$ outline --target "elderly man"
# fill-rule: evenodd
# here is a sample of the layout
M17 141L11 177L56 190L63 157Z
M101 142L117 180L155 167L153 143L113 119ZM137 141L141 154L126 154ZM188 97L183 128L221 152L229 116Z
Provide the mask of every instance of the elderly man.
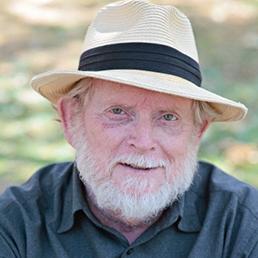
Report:
M258 190L233 178L211 164L197 161L198 148L203 135L212 121L236 121L245 117L247 110L244 105L226 99L201 88L201 77L195 43L190 23L186 16L172 6L158 6L140 1L122 1L104 7L97 15L88 29L78 71L53 71L36 76L32 81L32 87L52 102L57 108L67 141L76 149L75 162L49 165L41 169L24 185L8 189L0 198L0 257L162 257L258 257Z

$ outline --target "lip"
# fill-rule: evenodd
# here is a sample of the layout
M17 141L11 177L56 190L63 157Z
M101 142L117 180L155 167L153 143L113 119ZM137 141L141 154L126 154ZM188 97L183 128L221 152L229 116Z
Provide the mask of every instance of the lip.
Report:
M140 173L149 173L154 171L158 169L158 167L138 167L137 165L125 163L119 163L118 165L122 166L124 169L129 170L133 172Z

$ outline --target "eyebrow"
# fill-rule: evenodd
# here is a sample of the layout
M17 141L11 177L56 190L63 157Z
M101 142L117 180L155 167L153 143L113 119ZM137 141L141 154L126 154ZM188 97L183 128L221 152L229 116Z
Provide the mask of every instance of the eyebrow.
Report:
M158 110L158 112L168 112L181 114L182 113L181 110L182 103L178 103L177 106L174 101L172 101L165 106L160 103L160 105L155 107L155 110ZM122 108L129 109L134 109L136 108L138 103L133 104L131 103L125 103L123 99L116 99L116 100L111 97L112 98L108 100L103 104L110 107L109 108L113 106L118 106ZM192 102L188 111L186 111L186 114L192 112L193 110L193 102ZM130 101L131 100L127 101L130 102ZM152 109L153 111L153 108Z

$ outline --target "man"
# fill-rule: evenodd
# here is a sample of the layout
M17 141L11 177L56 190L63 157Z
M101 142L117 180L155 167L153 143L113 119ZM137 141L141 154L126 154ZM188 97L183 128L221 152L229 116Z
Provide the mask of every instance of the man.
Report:
M197 161L198 148L203 135L212 121L236 121L244 118L247 111L244 105L226 99L201 88L201 77L195 43L190 23L186 16L172 6L158 6L140 1L123 1L108 5L99 12L88 29L78 71L53 71L36 76L32 81L32 87L52 102L57 108L67 141L76 149L75 162L49 165L41 169L24 185L8 189L0 198L0 257L7 257L199 257L258 257L258 193L256 189L229 176L211 164Z

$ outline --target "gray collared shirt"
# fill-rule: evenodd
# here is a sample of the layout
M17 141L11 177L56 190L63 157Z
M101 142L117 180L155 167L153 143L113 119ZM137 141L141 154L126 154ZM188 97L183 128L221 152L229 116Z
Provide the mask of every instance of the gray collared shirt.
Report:
M187 257L203 258L224 257L236 258L243 257L258 258L258 190L229 176L214 166L200 161L199 173L195 176L193 185L180 200L176 202L164 212L160 220L147 229L135 242L129 244L126 238L114 229L101 224L90 211L85 198L84 188L73 163L63 163L51 165L41 169L27 182L21 186L8 188L5 193L0 196L0 257L10 258L15 257L63 257L91 257L95 258L102 257L137 257L141 258L150 257L176 257L180 258Z

